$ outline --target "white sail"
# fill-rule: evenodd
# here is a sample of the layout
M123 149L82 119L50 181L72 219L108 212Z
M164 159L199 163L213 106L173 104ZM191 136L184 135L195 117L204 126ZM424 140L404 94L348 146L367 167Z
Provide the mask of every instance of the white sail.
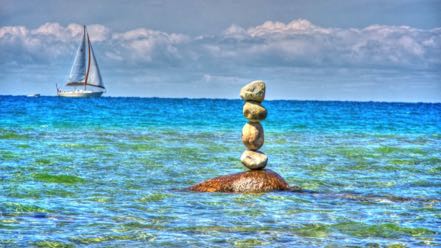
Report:
M84 82L85 78L86 70L86 30L85 25L84 27L82 41L79 46L76 53L73 65L72 64L71 70L69 76L69 82Z
M89 85L101 88L105 88L103 84L102 78L100 72L97 61L95 57L93 49L89 39L89 37L88 36L88 40L90 52L90 65L87 80L87 85Z

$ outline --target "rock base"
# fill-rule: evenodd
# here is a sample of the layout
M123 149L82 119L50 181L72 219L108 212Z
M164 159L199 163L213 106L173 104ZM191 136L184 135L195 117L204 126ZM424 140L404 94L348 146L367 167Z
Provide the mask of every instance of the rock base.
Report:
M203 192L218 192L241 193L257 193L275 191L279 191L290 190L289 186L286 182L280 175L273 171L266 169L261 170L252 170L244 172L228 175L217 177L200 183L187 188L192 191Z

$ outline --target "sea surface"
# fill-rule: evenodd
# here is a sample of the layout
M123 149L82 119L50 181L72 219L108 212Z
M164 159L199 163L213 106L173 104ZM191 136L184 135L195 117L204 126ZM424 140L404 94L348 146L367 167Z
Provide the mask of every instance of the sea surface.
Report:
M441 104L399 103L291 101L264 101L270 115L263 123L266 141L262 149L269 157L268 168L280 173L290 185L305 188L305 193L279 192L260 194L196 193L182 190L188 186L216 176L245 171L239 160L244 147L241 141L241 130L246 121L242 114L243 101L234 100L135 98L68 99L53 97L36 98L0 96L0 247L346 247L441 247Z

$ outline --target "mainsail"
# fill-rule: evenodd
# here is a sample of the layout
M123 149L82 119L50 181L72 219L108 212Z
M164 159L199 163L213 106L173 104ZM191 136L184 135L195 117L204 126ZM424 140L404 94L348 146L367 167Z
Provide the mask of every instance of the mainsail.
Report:
M105 89L99 69L97 61L95 56L93 50L86 28L86 25L84 28L82 40L75 56L74 62L72 66L71 71L69 75L69 82L65 85L70 86L84 86L88 85Z
M79 47L78 48L75 57L69 76L69 83L72 82L84 82L86 71L86 28L84 25L82 40Z

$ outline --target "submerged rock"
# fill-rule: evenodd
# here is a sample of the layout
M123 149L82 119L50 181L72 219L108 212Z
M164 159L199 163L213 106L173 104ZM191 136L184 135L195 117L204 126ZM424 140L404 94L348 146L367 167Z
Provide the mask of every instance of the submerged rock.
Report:
M234 174L217 177L192 186L188 189L192 191L203 192L219 192L242 193L259 193L263 192L276 191L289 190L289 186L283 178L275 172L271 170L267 170L253 170Z
M264 100L265 96L265 84L264 82L260 80L256 80L251 82L243 87L240 91L240 96L243 100L248 101L254 101L261 102Z
M240 158L242 164L248 168L253 170L262 169L266 166L268 159L268 158L264 153L257 151L253 151L247 150L245 151L244 151Z
M267 115L267 110L257 102L252 101L248 101L244 104L243 109L243 114L249 121L254 122L260 121L265 119Z
M245 124L242 130L242 141L245 146L250 150L251 150L255 151L262 147L264 143L264 131L261 124L257 122L250 122Z

